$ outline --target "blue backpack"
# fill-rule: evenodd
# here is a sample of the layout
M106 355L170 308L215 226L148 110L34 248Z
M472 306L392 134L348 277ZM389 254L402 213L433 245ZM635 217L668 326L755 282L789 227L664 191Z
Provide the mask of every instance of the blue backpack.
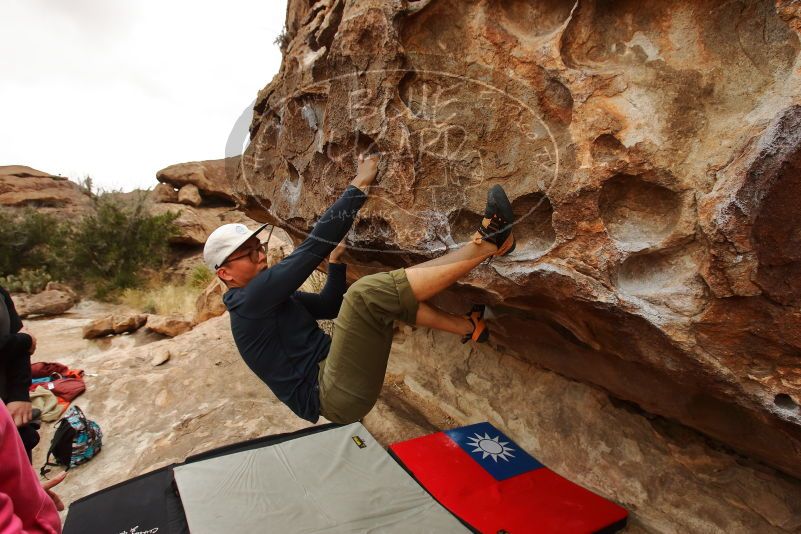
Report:
M87 461L100 452L102 445L102 432L100 428L94 421L88 420L78 406L71 406L60 420L51 442L47 455L46 462L40 471L43 476L49 471L48 466L56 466L61 465L66 466L66 470ZM51 454L54 458L56 463L49 462Z

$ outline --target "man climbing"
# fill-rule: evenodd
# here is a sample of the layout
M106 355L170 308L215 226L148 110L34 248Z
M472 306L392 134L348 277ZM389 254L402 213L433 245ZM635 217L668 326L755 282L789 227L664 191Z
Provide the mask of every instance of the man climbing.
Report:
M366 192L377 174L378 156L360 157L355 179L319 220L310 234L291 254L270 268L266 265L265 249L256 236L266 225L252 231L240 224L227 224L218 228L209 236L204 249L204 260L229 289L223 298L230 315L232 332L239 351L250 369L298 416L314 423L321 414L332 422L347 423L359 420L372 409L381 391L391 346L395 320L463 335L463 341L485 342L489 334L483 319L483 307L476 306L465 316L450 315L425 302L448 287L487 258L509 254L515 245L512 229L513 217L511 205L502 188L496 185L488 193L485 217L471 241L441 257L407 268L362 277L345 292L345 266L339 260L345 246L340 242L348 232L358 211L367 199ZM327 282L319 295L297 291L324 258L330 253ZM332 338L325 334L318 326L317 319L335 319Z

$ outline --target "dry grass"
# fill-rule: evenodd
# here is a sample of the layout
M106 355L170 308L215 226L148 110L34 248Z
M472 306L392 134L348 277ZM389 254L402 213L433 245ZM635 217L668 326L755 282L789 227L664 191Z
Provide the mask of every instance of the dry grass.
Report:
M147 288L131 289L126 289L122 294L119 300L120 303L145 313L152 313L161 315L178 314L190 317L194 314L196 299L205 288L205 279L198 274L192 273L184 285L166 284L160 284L157 279L151 280ZM326 283L327 275L319 271L313 271L299 290L312 293L319 293ZM321 320L317 322L323 330L331 336L333 329L333 322L329 320Z
M167 284L160 286L153 286L142 289L126 289L120 299L121 303L145 313L153 313L163 315L178 314L190 317L194 314L196 299L203 289L188 284L180 285Z

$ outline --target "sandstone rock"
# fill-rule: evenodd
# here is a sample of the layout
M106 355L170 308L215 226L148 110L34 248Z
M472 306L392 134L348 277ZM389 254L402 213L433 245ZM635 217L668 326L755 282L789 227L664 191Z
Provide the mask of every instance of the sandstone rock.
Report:
M231 188L229 177L236 174L240 159L239 156L225 159L174 164L157 172L157 179L161 182L177 188L181 188L188 184L195 185L206 197L216 197L234 204L236 200Z
M226 308L222 300L222 296L226 290L225 285L216 277L198 297L196 303L196 310L192 322L195 325L202 322L225 313Z
M180 215L174 222L178 229L178 234L169 241L174 244L196 246L202 246L210 233L219 226L223 224L236 222L245 224L252 227L257 225L252 220L239 212L230 208L218 207L194 207L182 204L164 203L151 205L150 212L154 214L169 212L176 212Z
M516 358L601 387L653 413L678 420L795 476L801 476L801 463L791 451L801 450L801 312L801 248L798 174L801 167L801 62L797 2L748 0L735 5L703 0L691 3L501 2L446 0L411 2L315 2L289 1L286 54L280 73L259 93L250 130L251 138L232 186L253 219L277 223L299 242L354 174L356 154L369 150L383 153L378 180L351 233L350 278L435 257L468 238L481 218L488 185L502 183L514 204L518 245L515 254L478 267L438 301L453 312L463 313L472 300L499 308L491 343ZM519 399L521 406L537 406L533 396ZM467 396L480 385L462 380Z
M276 227L276 230L270 238L269 245L266 254L266 262L269 268L279 262L292 252L294 248L288 236L284 238L279 237L275 234L279 232L285 235L284 231ZM265 239L267 238L261 235L261 239Z
M90 195L77 184L63 177L51 175L26 166L12 165L10 166L0 166L0 205L14 207L32 207L45 212L56 212L71 215L79 215L87 212L91 209L92 203Z
M93 339L110 335L114 333L114 316L107 316L95 320L84 326L82 332L82 337L85 339Z
M20 317L23 318L33 315L58 315L65 312L74 306L77 301L74 293L55 289L49 289L33 295L15 295L15 307Z
M175 337L192 329L192 322L181 316L173 315L168 316L154 315L149 315L147 321L147 329L169 337Z
M115 314L96 319L83 327L82 337L85 339L91 339L128 332L134 332L140 328L147 322L148 316L143 314L133 314L117 315Z
M45 290L56 290L64 292L71 296L76 302L80 299L78 294L71 287L63 283L50 281L45 287Z
M170 360L171 354L170 349L162 347L154 351L151 360L151 365L155 367L156 366L160 366Z
M632 517L625 534L700 532L786 534L797 531L801 520L801 482L735 454L695 432L611 397L603 390L570 380L481 344L467 352L454 335L409 328L399 334L389 361L390 369L378 404L363 422L381 445L488 419L556 472L627 507ZM301 429L309 426L274 398L236 352L227 316L204 322L185 335L148 344L143 329L130 336L108 337L106 349L80 338L81 326L95 309L107 316L108 306L84 300L71 315L29 322L28 326L39 341L35 361L59 361L73 368L85 368L87 391L81 396L81 407L104 431L103 453L79 467L58 492L67 505L88 494L206 450L262 436ZM162 348L173 354L170 364L152 368L152 355ZM34 448L34 465L43 465L47 447ZM49 444L55 425L42 425L41 441Z
M171 185L164 183L158 183L153 190L150 197L153 203L178 203L178 192Z
M133 332L145 325L148 319L147 314L132 314L130 315L115 315L112 317L113 329L115 334L120 334L126 332Z
M180 188L178 192L178 203L189 205L196 207L200 206L202 199L198 188L192 184L187 184Z

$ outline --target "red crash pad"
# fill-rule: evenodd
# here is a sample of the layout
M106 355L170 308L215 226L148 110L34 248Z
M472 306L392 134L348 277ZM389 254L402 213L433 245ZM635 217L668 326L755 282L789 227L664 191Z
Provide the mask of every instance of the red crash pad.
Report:
M434 498L469 526L481 532L518 534L523 533L612 533L625 527L628 513L625 509L558 475L537 461L491 424L484 422L393 444L389 448L393 455Z

